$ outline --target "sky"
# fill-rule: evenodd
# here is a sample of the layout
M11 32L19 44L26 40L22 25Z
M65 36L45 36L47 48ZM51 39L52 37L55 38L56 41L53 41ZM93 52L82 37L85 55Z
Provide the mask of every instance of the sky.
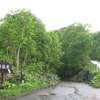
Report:
M76 22L78 23L87 24L91 24L91 26L92 26L90 30L94 32L99 31L100 29L100 0L4 0L0 1L0 18L4 18L5 15L11 11L13 11L17 9L21 9L26 8L26 10L31 10L31 12L37 16L45 25L47 31L52 30L58 29L62 27L65 27L72 24Z

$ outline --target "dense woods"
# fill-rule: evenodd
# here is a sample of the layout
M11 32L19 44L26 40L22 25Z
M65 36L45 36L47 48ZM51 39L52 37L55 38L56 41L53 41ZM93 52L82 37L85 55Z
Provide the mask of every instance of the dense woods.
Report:
M32 81L40 86L41 82L46 87L46 83L53 84L54 81L57 80L55 83L57 83L58 80L56 74L60 77L70 77L74 76L79 72L85 68L89 69L88 68L90 65L90 59L93 59L100 60L99 51L100 53L99 46L100 47L99 43L100 39L100 32L94 33L94 34L89 31L88 28L89 25L83 25L80 23L75 23L66 27L63 27L57 30L53 30L46 33L45 26L42 21L38 19L35 15L30 12L32 11L27 11L23 9L24 10L21 10L15 11L10 14L7 14L2 20L1 18L0 31L0 59L3 59L8 62L12 63L13 68L14 70L14 74L12 75L8 75L6 76L6 80L12 83L19 83L20 81L20 72L24 72L24 79L28 82L32 84L33 84ZM9 80L13 79L12 80L12 81Z
M2 20L1 18L0 33L0 45L1 43L0 50L0 59L4 59L6 61L11 62L14 68L18 70L21 70L26 71L30 73L41 71L49 71L55 73L59 73L59 75L64 76L70 75L75 75L78 71L82 69L82 67L87 66L90 60L89 56L91 51L92 44L92 35L87 28L88 25L84 25L84 26L80 23L75 23L66 27L57 30L46 32L45 27L41 20L40 20L34 15L29 11L27 11L23 9L23 10L15 12L10 13L12 14L7 14Z
M61 61L63 62L63 66L61 68L60 66L60 71L59 73L64 76L66 77L76 75L79 71L83 69L83 67L87 67L86 66L88 67L88 65L90 61L90 60L89 56L91 51L92 45L93 44L92 41L92 35L89 31L89 30L86 29L88 25L84 25L84 26L80 23L75 23L67 27L65 27L55 31L57 34L58 32L59 40L60 38L60 42L62 45L62 49L64 53L64 55L62 57Z

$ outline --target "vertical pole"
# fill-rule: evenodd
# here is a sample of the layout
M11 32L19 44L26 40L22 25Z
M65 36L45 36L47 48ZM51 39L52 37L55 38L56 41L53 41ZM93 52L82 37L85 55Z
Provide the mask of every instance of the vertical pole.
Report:
M4 84L4 73L1 73L1 84Z
M24 76L22 70L21 73L21 83L24 83Z

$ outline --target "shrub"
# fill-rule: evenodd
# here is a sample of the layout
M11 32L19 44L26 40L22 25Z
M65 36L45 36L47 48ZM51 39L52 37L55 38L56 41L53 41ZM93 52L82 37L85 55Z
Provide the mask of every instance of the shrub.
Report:
M83 82L83 81L87 81L88 77L89 71L85 69L84 69L82 70L78 73L78 74L71 78L72 81Z
M91 85L95 87L100 87L100 74L97 74L91 81Z
M92 71L91 73L94 75L96 75L100 74L100 71Z

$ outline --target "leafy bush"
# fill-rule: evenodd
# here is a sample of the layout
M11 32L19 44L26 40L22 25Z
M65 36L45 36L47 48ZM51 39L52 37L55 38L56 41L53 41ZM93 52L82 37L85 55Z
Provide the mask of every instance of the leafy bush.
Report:
M96 75L100 74L100 71L92 71L93 76L94 75Z
M77 75L72 78L71 79L71 80L81 82L86 81L88 78L89 71L85 69L84 69L80 71Z
M0 84L0 88L2 88L2 87L6 89L6 88L10 88L14 86L15 85L17 85L12 83L6 82L4 84Z
M91 85L95 87L100 87L100 74L97 74L91 81Z
M88 69L91 74L93 71L97 71L96 68L97 70L97 65L96 65L91 62L90 62L88 66L85 68Z

